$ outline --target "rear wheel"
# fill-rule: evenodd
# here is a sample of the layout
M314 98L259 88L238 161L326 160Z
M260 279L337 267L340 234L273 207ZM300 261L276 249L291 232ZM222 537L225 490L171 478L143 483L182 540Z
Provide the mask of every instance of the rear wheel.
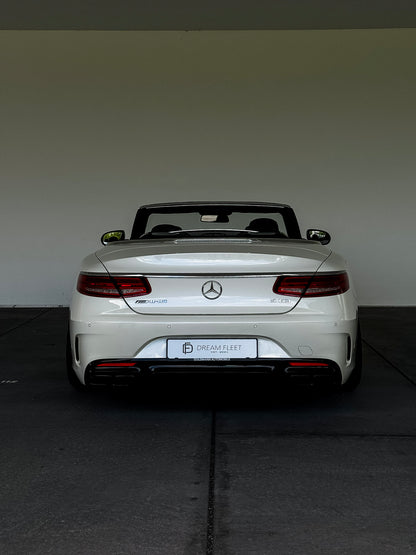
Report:
M71 349L69 331L67 337L66 354L66 358L67 374L68 380L72 387L73 387L78 391L87 391L89 388L80 381L76 373L73 368L72 350Z
M357 335L356 342L356 347L355 366L350 375L348 379L341 387L341 391L354 391L359 384L361 380L362 374L362 341L361 337L360 326L358 325Z

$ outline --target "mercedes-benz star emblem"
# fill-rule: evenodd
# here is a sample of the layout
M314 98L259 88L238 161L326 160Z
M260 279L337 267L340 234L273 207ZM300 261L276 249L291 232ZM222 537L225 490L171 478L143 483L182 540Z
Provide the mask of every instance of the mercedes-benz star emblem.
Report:
M222 287L220 283L216 281L208 281L202 285L202 293L207 299L212 300L219 298L222 293Z

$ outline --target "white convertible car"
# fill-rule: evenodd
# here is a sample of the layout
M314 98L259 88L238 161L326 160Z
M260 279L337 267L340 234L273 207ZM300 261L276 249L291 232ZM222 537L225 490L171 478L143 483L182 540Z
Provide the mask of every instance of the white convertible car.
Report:
M106 232L102 238L103 248L84 259L71 305L67 353L69 382L78 389L97 384L114 384L139 381L142 376L165 373L267 373L289 381L307 384L328 384L350 390L358 385L361 375L361 343L355 294L343 259L325 246L330 240L329 233L316 229L307 230L307 239L302 238L294 212L288 205L249 202L147 204L138 210L130 239L126 240L124 231Z

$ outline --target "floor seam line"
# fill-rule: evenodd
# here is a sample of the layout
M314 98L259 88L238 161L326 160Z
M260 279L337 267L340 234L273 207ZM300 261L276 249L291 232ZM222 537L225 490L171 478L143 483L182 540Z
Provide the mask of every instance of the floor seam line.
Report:
M416 434L349 434L335 433L331 434L313 433L293 433L287 432L277 433L269 432L271 433L241 432L222 432L217 435L228 437L228 436L235 437L235 436L242 437L246 436L251 438L254 434L257 437L267 437L298 438L363 438L361 439L369 438L392 439L416 439Z
M213 555L214 551L214 525L215 503L215 474L216 452L216 411L214 407L212 411L211 430L210 451L209 474L208 502L207 517L207 532L206 555Z
M395 364L388 359L367 341L366 340L362 340L364 344L368 347L388 364L398 372L409 382L413 385L416 386L416 381L414 380L409 376Z
M53 309L50 308L46 308L40 313L31 318L20 323L4 332L0 333L0 337L3 337L24 326L32 322L43 315Z

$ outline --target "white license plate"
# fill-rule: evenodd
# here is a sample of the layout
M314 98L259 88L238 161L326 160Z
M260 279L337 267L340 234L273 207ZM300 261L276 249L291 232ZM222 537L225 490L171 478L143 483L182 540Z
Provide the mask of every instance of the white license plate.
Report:
M214 360L222 360L251 358L257 358L257 339L167 339L167 358L172 359Z

